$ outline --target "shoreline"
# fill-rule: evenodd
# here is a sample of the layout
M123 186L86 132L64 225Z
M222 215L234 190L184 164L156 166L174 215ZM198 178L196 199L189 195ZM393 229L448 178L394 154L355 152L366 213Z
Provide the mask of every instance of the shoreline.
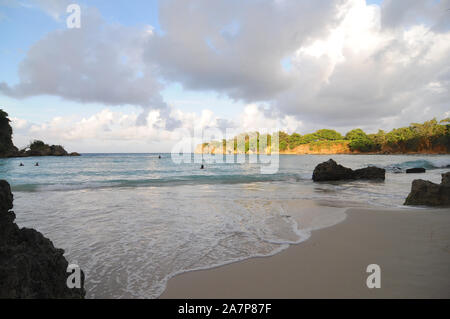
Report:
M257 152L255 153L245 153L245 155L316 155L321 156L328 155L326 156L339 155L450 155L450 152L406 152L408 153L400 152L387 153L385 152L347 152L349 153L344 152L330 153L326 152L322 153L298 153L292 152L268 153L261 153ZM190 154L201 155L244 155L244 153L237 153L225 154L220 152L216 153L200 152L194 152Z
M448 209L410 209L349 208L344 211L348 218L329 227L312 231L310 238L269 257L252 258L206 270L189 271L172 277L167 283L166 289L159 298L163 299L170 298L221 298L225 299L242 298L393 298L450 298L450 231L450 215ZM368 289L366 285L367 276L366 267L371 264L379 264L381 268L381 289Z

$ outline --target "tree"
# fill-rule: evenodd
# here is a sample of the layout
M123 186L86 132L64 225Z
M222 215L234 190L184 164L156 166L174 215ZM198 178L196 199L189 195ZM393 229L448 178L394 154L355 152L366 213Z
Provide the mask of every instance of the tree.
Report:
M314 134L307 134L303 136L301 140L301 144L307 144L313 142L318 141L318 137Z
M293 133L289 138L288 140L289 146L292 150L293 149L298 146L302 144L301 141L302 137L301 135L297 133Z
M320 129L322 130L318 130L315 134L319 140L342 140L343 138L343 136L338 132L334 130L328 129Z
M277 134L279 134L279 149L280 151L284 151L288 148L289 144L289 134L281 131Z
M356 151L367 152L373 151L375 148L375 144L367 135L362 129L354 129L346 134L346 139L350 141L349 146L352 151Z

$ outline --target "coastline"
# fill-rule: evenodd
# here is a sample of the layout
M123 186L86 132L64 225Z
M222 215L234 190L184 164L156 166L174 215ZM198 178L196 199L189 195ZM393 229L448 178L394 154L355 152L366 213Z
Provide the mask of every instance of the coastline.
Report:
M450 238L450 215L448 209L400 209L350 208L346 210L347 219L333 226L313 231L310 238L271 257L253 258L212 269L189 272L178 275L169 280L166 289L160 298L301 298L450 298ZM367 274L366 267L370 264L378 264L381 268L381 289L368 289L366 285Z
M352 151L344 152L316 151L308 151L300 152L293 150L283 151L275 153L247 152L245 155L269 155L273 154L284 155L337 155L426 155L450 155L450 152L442 152L438 151L434 152L433 151L413 152L364 152ZM208 152L195 151L191 154L206 155L243 155L245 153L239 152L225 153L218 151L217 153L216 151Z

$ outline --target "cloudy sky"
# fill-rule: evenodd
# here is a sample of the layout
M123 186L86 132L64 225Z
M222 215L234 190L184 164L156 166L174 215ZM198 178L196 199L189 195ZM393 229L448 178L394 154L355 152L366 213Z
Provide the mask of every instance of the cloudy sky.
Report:
M180 140L182 131L198 128L232 128L238 131L277 129L304 134L320 128L333 128L343 133L358 126L369 132L382 128L386 130L435 117L441 119L450 116L450 0L209 0L0 0L0 107L8 112L13 121L15 144L20 147L37 138L53 144L64 144L70 151L89 152L169 152L173 144ZM81 29L67 28L67 5L77 3L81 8Z

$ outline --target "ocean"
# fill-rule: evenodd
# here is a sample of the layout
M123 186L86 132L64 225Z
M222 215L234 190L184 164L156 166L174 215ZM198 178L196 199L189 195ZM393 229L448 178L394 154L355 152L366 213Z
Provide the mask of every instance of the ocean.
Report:
M87 298L157 298L164 290L168 279L177 274L198 269L206 269L253 257L269 256L308 239L312 230L333 225L345 220L345 207L401 208L411 188L412 181L418 178L440 183L442 173L449 171L450 155L352 155L314 156L280 155L279 171L274 174L261 174L259 164L242 163L226 164L206 164L206 170L201 170L199 164L174 164L170 154L84 154L80 157L53 157L0 159L0 179L5 179L11 184L14 195L14 208L19 226L35 228L52 240L56 247L63 248L68 261L81 267L86 275ZM314 166L331 158L345 166L355 169L373 165L387 169L386 181L355 181L324 183L313 183L311 179ZM426 174L405 174L397 171L414 167L426 167ZM309 206L310 201L328 208L323 215ZM38 160L40 167L33 166ZM304 212L299 218L298 211Z

